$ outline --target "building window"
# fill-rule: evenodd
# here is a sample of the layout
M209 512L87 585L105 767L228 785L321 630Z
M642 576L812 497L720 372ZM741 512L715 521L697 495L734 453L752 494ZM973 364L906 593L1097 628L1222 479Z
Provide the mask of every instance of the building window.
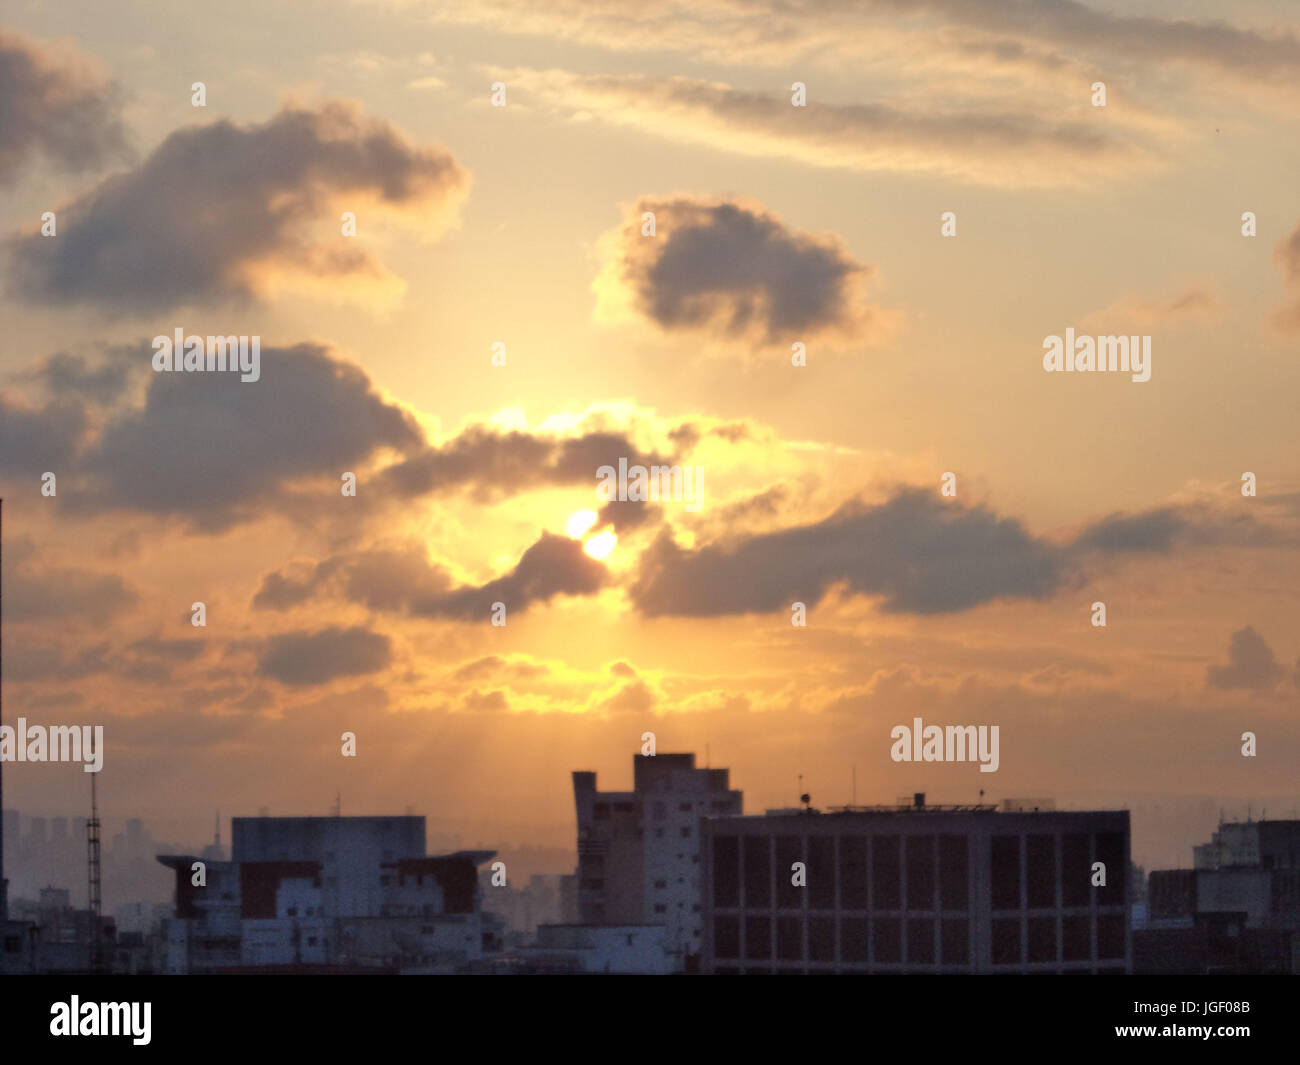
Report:
M735 916L718 916L714 924L714 955L719 958L728 959L738 959L740 955L740 929L739 918Z
M290 917L297 917L297 907L289 907L286 914Z
M900 908L901 898L900 878L901 874L900 851L900 836L876 836L872 842L872 868L874 908L878 910L894 910Z
M1097 921L1098 959L1123 959L1125 952L1125 919L1123 915L1099 915Z
M1020 908L1020 883L1021 879L1020 858L1020 837L1012 835L1000 835L992 837L992 886L993 910L1011 910Z
M909 919L907 926L907 959L909 964L933 965L936 961L935 938L935 922L929 918Z
M1094 889L1098 906L1123 905L1127 902L1125 889L1128 860L1123 834L1118 832L1098 833L1095 837L1096 861L1104 863L1106 871L1106 885Z
M691 829L688 827L682 827L680 831L683 838L689 838L691 834Z
M739 839L734 836L719 836L713 840L713 901L715 907L724 908L739 906L740 868L740 854ZM738 943L739 930L737 926L736 934ZM731 957L736 955L725 955Z
M868 959L868 946L869 924L865 917L846 917L841 920L841 960L847 963L866 963Z
M777 922L777 956L780 961L804 961L802 921L796 917L778 917Z
M1056 917L1031 917L1028 922L1028 961L1032 963L1039 962L1053 962L1058 961Z
M770 961L772 954L772 926L769 917L751 916L745 919L745 956L747 960Z
M663 827L657 827L655 830L655 838L664 838L664 831Z
M942 962L946 965L967 965L969 961L969 924L966 918L944 919L941 923L941 938Z
M1091 890L1091 867L1088 835L1081 833L1073 833L1062 836L1062 905L1067 908L1084 907L1089 904L1089 894Z
M839 840L840 859L838 864L840 900L840 908L848 910L866 910L868 906L867 885L867 863L866 838L858 836L841 836Z
M801 838L792 836L779 836L775 838L776 904L778 909L803 909L805 902L806 888L793 885L794 867L795 862L806 863Z
M683 802L679 804L679 810L682 812L690 812L692 809L692 802Z
M872 941L874 960L877 964L898 963L901 959L901 920L897 918L874 918L872 922Z
M594 820L605 820L609 819L610 813L610 808L608 803L595 803L593 809L593 816Z
M835 908L835 844L834 837L827 835L809 836L807 843L807 886L809 907L814 909L831 910Z
M666 804L663 802L655 801L652 806L652 815L654 820L660 821L665 819L666 815Z
M1021 944L1021 924L1017 917L1007 919L995 919L992 923L993 928L992 947L992 961L994 965L1009 964L1018 964L1022 963Z
M1056 843L1054 835L1033 834L1026 837L1026 884L1029 909L1055 908L1056 904Z
M656 880L654 884L655 889L661 890L667 887L667 880Z
M966 837L958 835L945 835L940 837L938 846L940 905L943 910L967 911L969 907L968 843Z
M906 841L906 865L907 909L912 910L929 911L935 908L935 836L907 836Z
M1087 961L1091 960L1091 939L1090 919L1086 916L1065 916L1062 921L1062 960L1068 962Z

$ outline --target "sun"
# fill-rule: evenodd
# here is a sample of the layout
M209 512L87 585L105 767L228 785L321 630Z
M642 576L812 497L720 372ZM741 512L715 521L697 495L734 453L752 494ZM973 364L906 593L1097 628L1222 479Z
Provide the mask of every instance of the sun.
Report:
M566 532L571 538L580 539L598 520L597 512L590 510L580 510L571 516L566 525Z
M587 539L583 548L584 552L594 559L604 559L611 553L617 542L617 536L611 529L597 534Z

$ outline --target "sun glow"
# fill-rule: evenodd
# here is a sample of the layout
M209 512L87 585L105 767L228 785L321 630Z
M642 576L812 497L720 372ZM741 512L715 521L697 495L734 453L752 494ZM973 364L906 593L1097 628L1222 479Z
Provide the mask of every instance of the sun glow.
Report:
M603 559L611 553L617 542L617 536L611 529L590 537L584 544L584 552L594 559Z
M590 510L582 510L573 514L567 522L566 529L568 536L575 539L581 538L598 520L597 512Z

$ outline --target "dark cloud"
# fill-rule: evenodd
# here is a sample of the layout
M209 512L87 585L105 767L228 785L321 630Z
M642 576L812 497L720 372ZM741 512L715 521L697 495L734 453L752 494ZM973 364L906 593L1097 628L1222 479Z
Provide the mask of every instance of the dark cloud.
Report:
M84 57L57 47L38 43L8 30L0 30L0 185L12 183L21 167L37 153L60 169L77 173L126 155L127 137L120 118L120 101L117 89L98 76Z
M10 272L17 294L48 304L88 303L116 312L149 312L199 302L243 302L274 289L285 277L320 282L382 280L389 275L358 243L340 238L337 208L393 213L431 229L460 202L468 186L468 173L442 148L412 146L388 123L364 117L356 108L332 101L315 111L288 107L260 125L237 126L227 120L173 132L137 169L110 178L60 210L58 240L29 235L12 239ZM316 240L319 225L328 236Z
M28 646L21 638L6 649L5 678L12 682L32 681L46 683L66 682L109 671L109 656L110 645L106 643L85 647L69 654L57 646L46 644Z
M452 491L469 487L480 500L496 499L538 487L569 484L590 484L595 495L598 468L604 465L617 466L619 458L627 458L629 465L663 465L668 461L654 454L643 454L622 434L598 430L567 438L516 431L503 432L482 424L468 427L442 447L430 447L382 471L376 489L401 498Z
M1261 522L1249 514L1220 511L1204 505L1170 505L1132 514L1115 513L1085 527L1072 543L1074 549L1086 552L1113 553L1136 552L1168 553L1180 546L1194 547L1215 546L1264 547L1297 544L1296 533Z
M508 615L562 594L578 596L595 594L609 582L605 566L585 554L579 541L544 532L508 574L479 586L456 586L446 571L429 563L422 549L372 550L327 559L308 572L266 575L252 605L265 609L284 609L320 595L336 595L374 610L427 618L453 618L488 621L493 602L505 602Z
M391 645L388 637L361 627L346 628L331 627L314 633L298 631L274 636L267 640L258 660L259 673L286 685L299 686L324 684L337 678L375 673L387 667L391 660Z
M33 368L15 375L17 380L35 383L53 397L62 398L75 397L100 406L109 405L122 396L132 375L141 376L150 370L149 360L143 353L147 348L129 345L116 345L107 348L100 358L92 361L79 354L61 352L48 356Z
M1275 660L1272 650L1260 635L1250 626L1233 633L1229 647L1229 664L1225 666L1207 666L1207 685L1214 688L1227 689L1265 689L1274 685L1282 674L1283 670Z
M1017 520L998 517L984 508L964 508L942 501L928 490L904 489L884 504L849 503L821 522L690 550L679 547L666 530L640 558L640 575L629 591L634 604L643 615L709 616L788 610L792 602L818 603L832 586L843 581L851 593L882 597L885 611L930 615L964 610L1001 597L1046 599L1065 581L1069 565L1062 549L1031 536Z
M82 445L88 426L87 412L81 402L71 398L52 399L39 409L19 405L0 396L0 476L39 478L44 472L54 472L58 478L71 471L71 460Z
M21 539L10 545L5 559L4 586L4 611L6 619L19 622L74 618L96 624L106 623L116 615L134 605L139 596L117 574L104 574L78 568L38 567L32 564L36 549L30 539Z
M663 506L647 501L625 500L612 499L598 510L598 519L594 529L600 529L610 525L618 534L657 524L663 520Z
M1082 550L1113 551L1149 551L1166 552L1172 548L1176 539L1187 530L1188 524L1175 507L1165 507L1134 515L1114 514L1088 526L1074 541L1075 546Z
M765 343L784 343L832 335L861 340L872 334L877 315L861 301L861 286L874 270L853 260L835 239L795 232L757 205L726 201L714 202L679 197L674 199L644 198L636 204L628 224L619 235L614 271L630 292L639 311L666 331L703 330L731 339ZM656 217L656 237L641 236L641 215L652 211Z
M337 484L343 471L354 471L380 449L413 450L423 444L423 435L412 416L378 396L365 372L313 343L287 348L262 351L260 381L242 382L237 372L152 373L144 404L111 420L77 466L87 482L79 492L69 494L69 505L102 510L121 509L184 515L215 530L259 514L258 505L270 502L291 482L303 477L328 476Z

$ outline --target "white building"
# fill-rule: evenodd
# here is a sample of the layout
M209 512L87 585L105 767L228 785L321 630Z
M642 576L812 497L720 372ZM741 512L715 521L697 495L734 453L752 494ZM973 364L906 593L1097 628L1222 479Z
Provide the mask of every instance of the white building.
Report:
M742 792L730 789L727 769L696 769L693 753L634 756L634 789L629 792L599 792L594 772L573 773L578 832L580 921L589 925L660 925L664 927L664 948L674 959L674 968L679 971L690 966L688 959L701 953L702 913L700 855L700 826L703 818L741 814Z

